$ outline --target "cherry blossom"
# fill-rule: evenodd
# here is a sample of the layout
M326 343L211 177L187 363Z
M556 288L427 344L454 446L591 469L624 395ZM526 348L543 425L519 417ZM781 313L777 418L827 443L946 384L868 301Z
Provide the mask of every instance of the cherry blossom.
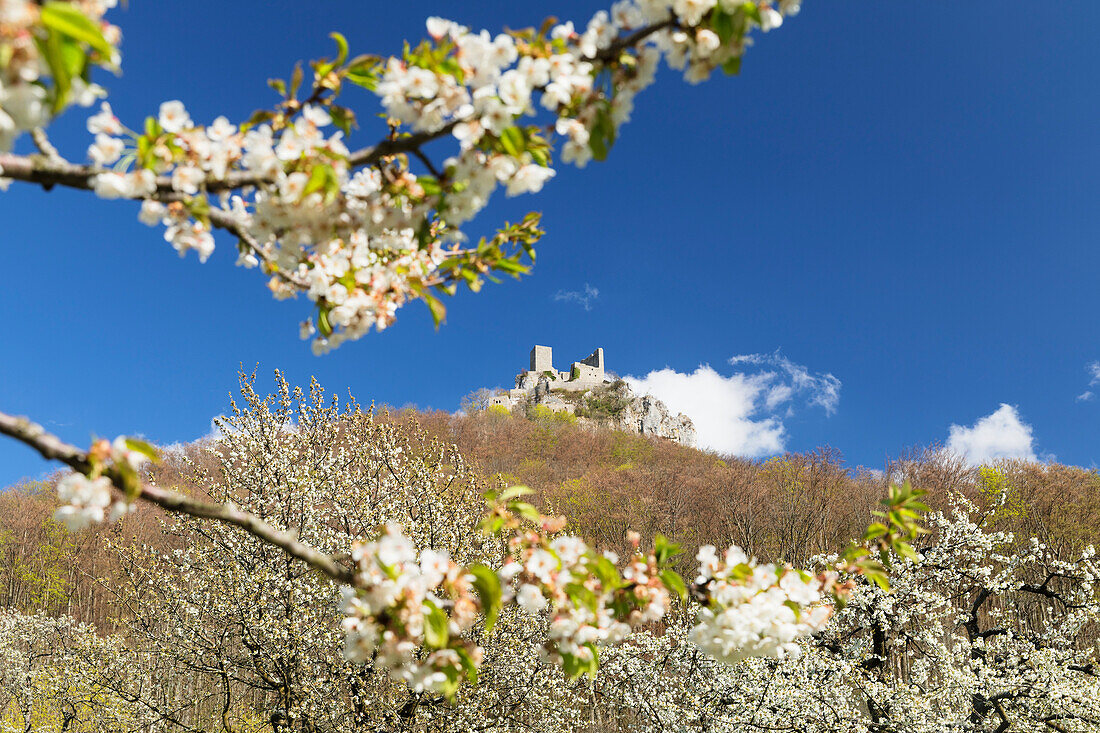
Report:
M427 40L391 58L349 57L346 40L337 34L340 56L315 63L312 88L300 88L302 77L272 82L284 101L238 125L221 115L205 125L195 122L181 99L168 99L135 131L122 124L106 101L89 120L89 187L102 198L153 201L165 205L165 239L182 255L194 250L204 262L215 248L214 229L225 229L238 239L238 264L263 270L276 299L303 294L313 303L311 346L318 355L393 323L400 308L413 300L426 300L437 323L446 312L440 299L462 284L476 290L490 271L516 276L528 272L540 231L534 214L471 246L462 228L487 206L498 186L510 197L539 192L556 176L553 158L559 143L562 161L581 167L604 157L633 112L635 96L653 82L661 59L695 83L719 68L734 74L755 30L768 31L799 10L798 2L710 0L621 0L583 24L551 23L542 29L492 34L437 17L426 20ZM17 133L49 122L51 98L91 104L101 90L63 78L38 86L32 51L25 63L8 62L0 79L0 151L7 149ZM387 138L376 146L352 150L345 139L353 129L354 113L338 104L344 85L363 85L377 96L387 116ZM116 3L81 0L71 5L67 21L86 24L86 59L102 66L117 65L117 30L100 19ZM64 2L39 11L36 3L8 1L14 36L0 40L19 47L22 30L52 32L51 17ZM449 137L457 148L454 155L434 163L420 148L424 142ZM139 217L145 224L158 219L143 205Z

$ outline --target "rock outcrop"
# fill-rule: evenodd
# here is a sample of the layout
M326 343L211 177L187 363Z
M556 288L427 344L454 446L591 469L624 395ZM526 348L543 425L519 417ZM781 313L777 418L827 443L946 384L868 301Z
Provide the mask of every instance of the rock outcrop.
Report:
M574 412L580 419L592 421L619 430L668 439L686 446L694 446L696 439L696 431L690 418L683 413L673 414L663 402L650 395L636 396L626 382L617 381L583 394Z
M603 348L599 348L584 360L572 363L570 371L559 371L554 368L551 347L535 346L530 353L530 369L515 376L515 388L508 391L502 390L488 399L487 406L497 406L512 410L528 407L540 407L556 412L566 412L575 416L583 424L601 425L619 430L668 439L687 446L695 446L696 431L690 418L682 413L673 415L664 403L650 395L636 396L626 382L614 378L605 372Z
M665 438L689 447L694 446L696 441L696 431L690 418L681 412L674 416L663 402L649 395L633 396L615 426L617 429ZM630 387L626 386L628 393Z

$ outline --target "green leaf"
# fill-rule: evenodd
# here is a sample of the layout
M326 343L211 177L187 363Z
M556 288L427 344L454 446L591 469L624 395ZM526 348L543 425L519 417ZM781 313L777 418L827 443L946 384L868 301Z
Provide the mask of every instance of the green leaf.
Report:
M272 120L275 116L275 114L267 110L256 110L250 117L241 127L242 132L258 124Z
M599 651L597 646L592 642L590 642L585 645L591 651L591 658L585 664L586 669L584 670L589 676L589 677L594 679L598 671L599 661Z
M570 654L562 653L563 666L563 670L570 679L575 679L585 674L594 677L598 669L598 648L591 642L585 645L592 652L590 660L582 661L581 658Z
M325 183L329 175L333 173L332 168L326 164L317 164L312 170L309 178L299 198L299 202L303 200L309 195L315 192L320 191L325 187Z
M533 490L528 487L520 485L516 485L508 488L500 494L499 499L503 501L508 501L516 498L534 493Z
M603 130L609 148L615 141L617 134L616 127L611 115L611 107L609 102L601 106L597 119Z
M678 594L682 601L687 599L687 588L682 578L674 571L670 569L666 569L659 572L659 577L667 589Z
M71 77L75 78L83 76L87 66L87 55L83 47L79 43L67 38L62 38L60 45L61 57L66 69L69 73Z
M495 624L502 606L502 592L499 578L493 570L484 565L476 564L468 568L469 574L473 576L472 584L480 599L483 612L485 616L485 629L487 633L491 632Z
M455 650L459 657L468 682L472 684L476 685L478 680L478 671L477 666L470 654L465 647L457 647Z
M130 450L138 453L148 458L151 462L155 463L159 462L160 458L158 451L150 444L142 440L128 437L124 439L125 446Z
M867 529L863 536L863 541L871 540L884 535L888 532L888 528L883 523L872 523Z
M337 44L339 51L335 64L338 66L344 63L347 58L349 50L349 46L345 37L341 34L337 32L333 32L329 35Z
M916 552L908 543L902 542L898 542L893 545L895 552L901 556L914 562L918 562L919 558Z
M332 335L333 329L329 320L327 309L320 309L319 311L317 320L318 330L324 338Z
M353 111L345 107L334 105L329 106L329 112L333 120L334 125L345 133L345 135L350 135L353 128L357 126L355 115Z
M289 87L290 97L295 98L298 90L302 82L304 74L301 63L297 63L293 71Z
M608 155L608 147L602 135L598 129L594 128L589 140L589 146L592 152L594 158L598 161L605 161Z
M425 600L423 604L427 610L424 626L425 642L429 647L437 649L447 647L449 640L449 622L445 613L429 600Z
M580 583L569 583L564 586L565 592L575 605L582 605L586 607L595 614L599 606L599 598L595 592Z
M727 75L739 75L741 68L742 57L738 55L730 58L725 61L722 66L723 72Z
M869 569L864 571L863 575L871 581L881 589L888 592L890 588L888 577L885 572L874 569Z
M440 299L428 293L424 293L422 296L428 306L432 316L435 327L438 329L441 323L445 320L446 312L446 308Z
M517 276L530 272L530 267L513 259L503 259L493 264L494 269L499 270Z
M451 57L447 57L440 61L436 66L436 70L445 74L452 76L461 84L464 82L464 77L465 73L462 67L457 60Z
M141 482L137 473L131 464L126 461L122 461L115 464L114 469L116 476L116 484L120 485L129 503L134 501L141 495Z
M535 507L528 503L522 502L514 501L507 504L510 510L533 523L538 523L542 516Z
M426 195L432 196L442 193L442 188L439 182L434 176L428 175L417 176L417 182L424 190Z
M654 545L654 554L658 565L663 566L673 557L682 553L679 545L671 542L663 535L659 533L655 536Z
M719 38L721 43L724 45L732 38L735 32L733 17L720 8L716 8L713 13L711 21L712 28Z
M504 129L501 133L500 138L501 145L505 153L514 157L519 157L526 147L525 137L522 130L516 126L512 126Z
M318 164L313 169L299 199L301 201L314 192L320 192L324 194L323 200L326 205L332 202L339 193L339 179L331 165L325 164Z
M152 162L153 148L152 143L149 137L143 135L136 138L136 154L140 167L152 167Z
M618 588L621 584L621 577L615 565L607 558L601 555L594 555L589 564L590 570L598 578L605 589L613 589Z
M315 61L310 63L314 71L315 77L315 84L321 84L323 79L335 68L335 64L331 62Z
M38 44L40 51L45 59L54 81L55 94L52 106L52 113L57 114L67 105L72 79L62 51L60 36L54 32L50 32L44 42Z
M869 549L853 543L844 551L843 555L844 559L853 561L859 558L871 554Z
M108 59L114 54L114 50L104 37L98 25L87 17L73 4L56 0L52 0L43 5L40 11L40 21L45 27L63 34L78 41L86 43Z
M460 684L457 670L448 666L443 671L445 679L440 690L444 697L447 701L453 703L458 691Z
M481 278L479 276L474 270L467 268L463 268L457 271L472 292L479 292L481 288L482 284Z
M372 91L376 88L380 75L379 69L381 61L379 57L371 55L362 55L356 57L349 62L344 73L346 79L357 85Z

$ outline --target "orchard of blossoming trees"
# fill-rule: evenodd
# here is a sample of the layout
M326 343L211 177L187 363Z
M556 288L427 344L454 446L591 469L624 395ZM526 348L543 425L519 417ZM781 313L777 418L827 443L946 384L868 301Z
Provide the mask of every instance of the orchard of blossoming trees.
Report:
M0 619L4 725L17 728L363 730L774 728L809 730L1001 730L1034 724L1065 731L1096 724L1091 640L1097 611L1092 557L1051 558L1041 545L1024 554L996 555L1004 541L966 519L936 517L932 544L918 552L920 492L893 486L863 538L806 570L756 560L737 547L701 546L688 581L675 571L679 547L659 534L647 547L632 533L626 558L594 547L524 499L526 488L478 485L458 453L437 445L427 452L353 407L342 413L315 387L308 398L280 381L279 395L264 401L244 381L245 406L225 422L213 473L196 466L191 482L204 496L156 483L160 451L136 439L97 440L87 451L64 443L29 420L0 413L0 431L74 469L57 483L57 520L73 531L124 518L141 501L167 510L168 543L157 547L118 547L128 581L114 587L125 633L107 638L69 620L6 611ZM399 306L422 298L438 322L445 313L440 297L494 276L527 273L540 232L537 213L472 244L462 230L502 184L507 196L538 192L553 175L554 155L579 167L604 158L662 61L696 83L718 69L735 74L756 33L772 31L800 9L798 0L622 0L581 27L568 22L494 35L429 17L426 39L391 58L352 54L342 34L332 33L337 53L270 83L282 101L246 120L195 123L181 102L168 100L142 122L117 119L92 73L119 67L119 30L104 19L115 0L0 0L0 182L85 189L102 198L140 201L139 217L181 253L208 259L217 228L236 240L240 265L262 269L276 298L306 294L317 310L299 329L318 354L392 324ZM97 104L84 163L70 161L50 141L45 128L65 108ZM370 147L348 147L357 116L339 97L349 84L379 96L387 128ZM424 146L452 140L453 156L433 161ZM25 132L38 152L12 153ZM956 611L960 596L972 604L967 616Z
M624 639L596 641L601 667L596 675L575 677L552 659L562 647L561 625L576 621L551 612L542 579L511 586L517 603L503 603L491 634L474 625L460 635L478 654L477 684L459 687L450 701L426 689L425 651L413 655L419 673L393 674L398 648L363 655L362 636L348 637L340 624L362 625L362 615L334 583L242 528L181 515L162 515L160 529L131 540L127 523L152 520L144 509L99 535L103 553L112 557L96 573L111 601L105 634L71 619L33 613L34 599L0 614L0 706L8 729L99 730L464 731L468 730L629 731L699 730L896 731L1095 730L1100 696L1094 658L1100 607L1095 591L1098 568L1091 547L1072 544L1061 553L996 528L1013 509L1019 477L1001 469L953 479L975 485L981 504L958 498L928 518L932 532L919 543L917 559L893 558L890 592L855 577L846 603L820 632L792 640L782 657L768 655L750 635L754 627L770 625L779 639L797 629L776 627L776 610L765 603L738 605L733 656L756 653L735 664L713 640L698 636L700 603L673 597L661 622L623 631ZM245 380L240 408L222 423L223 439L165 455L146 478L212 502L233 501L274 528L293 528L303 542L335 557L346 556L380 524L399 523L404 539L375 541L375 557L394 552L391 568L404 561L406 602L420 592L412 585L431 572L444 573L451 562L504 569L514 554L507 541L483 533L485 479L453 448L412 427L327 400L316 385L309 396L281 385L278 395L263 400ZM722 576L722 563L741 560L703 546L697 554L704 574ZM579 540L559 534L545 551L562 557L581 548ZM406 604L398 611L428 637L429 613ZM433 604L457 610L458 601L440 591L427 595ZM838 558L822 556L808 563L826 568ZM542 572L529 562L516 576Z

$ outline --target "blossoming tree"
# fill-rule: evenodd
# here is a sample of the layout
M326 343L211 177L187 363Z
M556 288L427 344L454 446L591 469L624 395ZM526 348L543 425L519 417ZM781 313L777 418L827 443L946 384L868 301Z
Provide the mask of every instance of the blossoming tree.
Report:
M332 33L337 53L270 83L281 101L245 120L196 123L179 101L168 101L143 121L121 121L105 101L88 120L88 163L70 161L50 143L45 127L70 105L91 106L107 92L91 79L95 68L118 69L120 31L103 18L116 0L0 0L0 171L5 185L65 186L139 204L141 221L164 228L164 237L178 252L208 258L218 229L235 239L241 266L260 268L277 299L304 294L316 308L300 329L318 354L393 323L398 307L424 299L438 322L445 312L440 298L464 286L476 291L493 273L518 276L528 271L540 233L536 213L472 244L462 230L501 185L509 196L538 192L551 177L559 141L561 161L581 166L607 155L640 92L652 83L661 60L697 83L718 69L735 74L755 33L771 31L800 9L796 0L621 0L580 28L570 22L494 35L435 17L427 20L428 39L405 47L400 56L352 55L342 34ZM812 574L751 559L737 548L702 552L698 578L686 583L669 567L676 548L664 539L617 564L564 532L563 520L544 516L524 501L522 486L490 493L482 530L503 546L499 564L467 563L438 550L419 548L395 522L354 545L346 558L304 541L291 527L276 527L224 496L222 503L199 501L144 481L145 463L158 458L151 446L129 438L96 442L88 451L66 444L26 419L0 414L0 431L75 469L59 485L60 518L73 529L120 517L139 499L194 518L232 524L343 585L348 659L373 660L408 685L454 696L462 680L476 681L483 654L475 626L489 632L508 604L551 613L546 654L573 676L596 671L600 646L622 640L632 628L663 619L674 595L702 604L692 639L720 659L796 653L797 639L824 627L833 599L848 592L837 571L855 571L885 585L883 568L870 552L910 554L919 502L910 490L894 491L882 519L837 565ZM357 115L342 103L341 92L353 85L376 93L386 113L385 130L367 147L348 146ZM428 142L449 140L454 153L440 161L427 154ZM22 133L28 133L38 153L11 153Z
M1098 570L1094 549L1087 545L1060 556L1041 543L990 528L998 503L984 510L957 496L950 511L930 515L930 534L915 558L899 559L893 566L889 595L873 584L859 584L824 632L800 641L802 654L781 660L757 657L735 667L702 656L687 639L689 622L673 620L664 636L634 634L629 643L608 652L596 682L605 698L659 715L657 729L692 723L701 729L729 731L909 731L931 733L966 731L1094 731L1100 724L1100 679L1096 666L1096 640L1100 611L1096 586Z
M449 704L437 693L431 647L414 650L412 666L399 645L362 655L364 639L341 632L341 619L365 624L338 587L240 527L181 516L166 519L166 541L153 546L105 537L118 551L120 575L109 583L123 609L124 635L102 641L86 630L81 644L59 643L52 629L72 622L0 612L0 694L9 685L11 701L0 706L17 724L31 718L39 729L62 729L67 710L94 730L115 720L140 722L153 730L300 731L639 731L912 731L922 733L1012 730L1092 731L1100 717L1100 678L1096 676L1094 643L1100 611L1095 585L1098 568L1091 548L1057 555L1044 546L990 528L1004 504L996 497L985 511L961 499L952 513L933 514L915 557L893 557L890 594L871 583L858 582L821 632L799 636L768 602L743 605L721 639L701 633L696 602L673 598L659 625L624 630L622 640L579 628L573 636L596 635L600 674L574 680L554 659L563 627L577 620L552 611L537 582L514 586L491 634L473 625L461 637L479 657L478 684L457 688ZM408 576L445 573L450 561L503 568L511 554L506 544L476 531L483 517L481 480L453 448L351 406L342 411L315 386L308 397L281 384L276 397L262 400L245 381L242 405L221 423L223 439L166 455L148 478L214 502L232 497L244 510L335 557L345 556L378 523L400 522L403 539L378 550L393 565L416 554L420 561ZM431 605L391 604L407 627L429 624ZM752 629L769 627L771 644L790 636L779 659L753 642ZM725 561L705 546L698 556L704 569ZM439 592L424 595L437 607L458 610ZM36 648L34 681L25 681L29 648ZM556 550L565 555L578 540L559 535ZM821 557L814 564L830 567L838 558Z
M131 682L144 672L118 637L103 638L89 625L78 623L67 617L54 618L42 613L30 615L11 609L0 609L0 730L4 733L26 733L43 730L125 730L151 724L156 718L97 682L102 675L110 675L115 682Z

